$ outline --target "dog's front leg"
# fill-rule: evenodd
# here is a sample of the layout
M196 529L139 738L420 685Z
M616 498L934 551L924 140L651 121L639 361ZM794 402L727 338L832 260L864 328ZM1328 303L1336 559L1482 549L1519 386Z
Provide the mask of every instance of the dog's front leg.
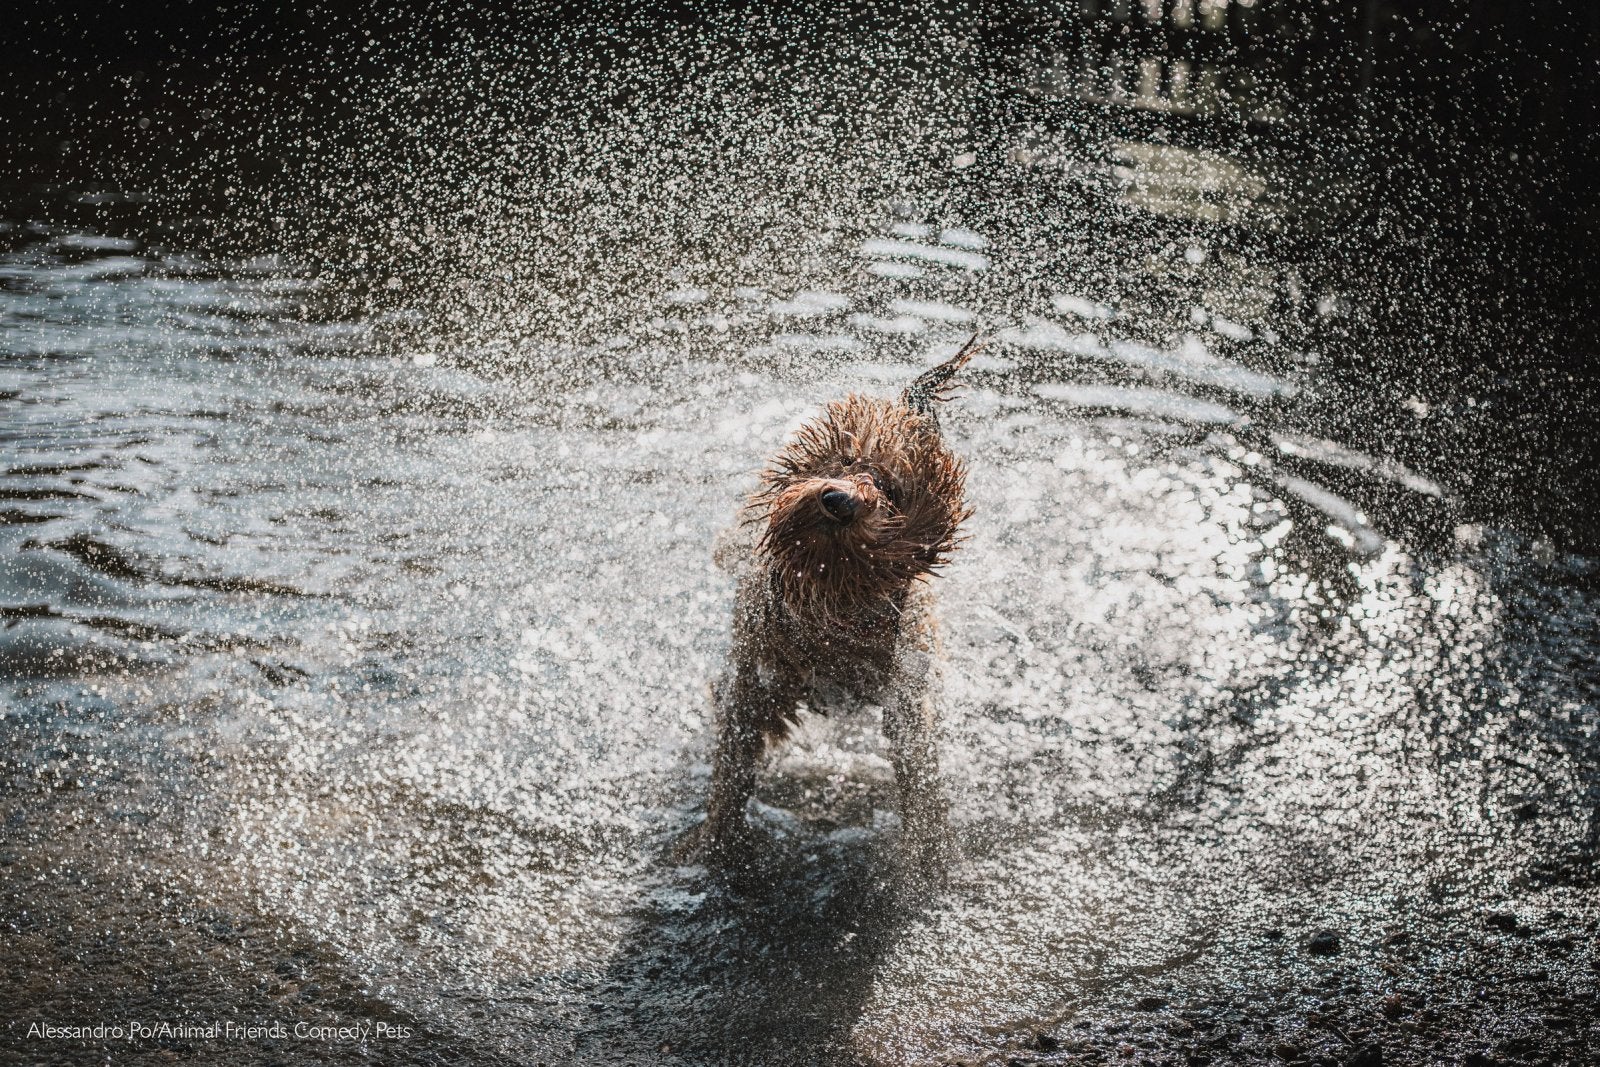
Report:
M713 758L712 786L703 833L706 850L713 857L726 856L746 842L745 809L755 787L758 765L765 746L763 737L748 709L746 688L735 681L719 697L716 749Z
M912 860L923 875L938 877L942 874L950 854L948 807L939 770L937 747L937 672L932 655L920 649L907 649L897 655L896 669L884 715L884 728L897 781L905 839Z
M700 846L707 858L717 861L733 858L751 842L745 818L745 809L755 787L759 765L770 738L780 737L787 721L785 717L787 693L782 687L763 684L753 664L740 662L716 689L717 738L713 760L712 783L706 819L699 833Z

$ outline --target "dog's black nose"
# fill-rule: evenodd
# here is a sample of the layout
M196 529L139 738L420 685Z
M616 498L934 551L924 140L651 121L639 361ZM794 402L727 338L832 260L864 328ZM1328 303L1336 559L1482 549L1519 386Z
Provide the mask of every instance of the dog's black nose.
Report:
M857 502L851 494L838 490L828 490L822 494L820 501L823 508L829 516L841 523L849 523L853 518L857 509Z

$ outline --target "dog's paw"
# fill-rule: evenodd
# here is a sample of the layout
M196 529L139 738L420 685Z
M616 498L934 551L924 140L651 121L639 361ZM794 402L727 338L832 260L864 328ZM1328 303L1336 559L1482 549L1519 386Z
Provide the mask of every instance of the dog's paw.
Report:
M718 826L709 821L703 821L682 834L668 853L670 861L678 866L701 865L716 869L724 869L743 865L753 852L756 842L754 832L741 820L734 826Z
M937 889L948 884L950 873L959 857L953 836L948 829L941 828L920 833L907 834L901 843L904 873L913 885L929 889Z

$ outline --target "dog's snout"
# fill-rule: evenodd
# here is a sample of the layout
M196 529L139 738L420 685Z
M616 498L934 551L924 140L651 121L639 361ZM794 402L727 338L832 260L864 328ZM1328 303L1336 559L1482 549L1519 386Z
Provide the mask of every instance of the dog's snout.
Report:
M821 495L820 502L825 512L832 518L841 523L849 523L856 514L858 503L854 496L847 492L831 488Z

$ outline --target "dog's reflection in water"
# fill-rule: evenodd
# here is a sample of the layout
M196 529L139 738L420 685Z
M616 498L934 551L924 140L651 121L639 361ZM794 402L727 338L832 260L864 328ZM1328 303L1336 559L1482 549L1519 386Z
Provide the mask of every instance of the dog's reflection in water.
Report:
M743 536L720 545L717 559L739 575L730 663L715 688L717 739L707 817L679 853L727 869L745 863L754 843L745 816L763 753L786 736L802 703L813 703L820 692L841 689L884 708L884 730L897 780L905 859L921 878L941 878L950 852L947 813L937 758L939 653L929 578L958 545L960 524L971 514L964 498L965 466L942 439L936 409L953 377L979 348L975 336L954 357L922 374L895 400L852 394L830 404L774 457L746 511Z
M775 1067L858 1062L852 1035L877 993L877 983L891 952L922 913L916 902L929 898L895 875L892 841L877 834L775 833L737 866L713 872L699 867L668 869L665 881L639 905L631 935L617 948L584 1010L564 1027L574 1045L572 1063L748 1064Z

